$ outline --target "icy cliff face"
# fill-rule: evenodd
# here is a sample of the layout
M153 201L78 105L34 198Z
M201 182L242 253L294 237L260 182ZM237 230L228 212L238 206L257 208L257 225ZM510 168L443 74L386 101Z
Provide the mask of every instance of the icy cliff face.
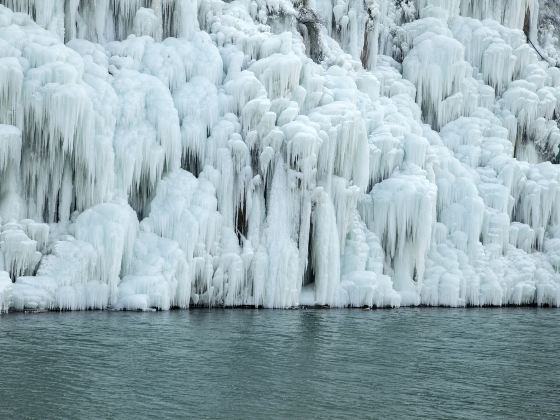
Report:
M560 304L560 168L556 164L560 143L560 69L552 65L558 54L554 28L554 3L535 0L235 0L0 0L0 53L0 309L166 309L191 305L289 307L300 305L358 306ZM549 59L543 61L527 40L527 35Z
M560 65L560 2L553 0L540 0L539 15L539 41L543 49L547 59Z

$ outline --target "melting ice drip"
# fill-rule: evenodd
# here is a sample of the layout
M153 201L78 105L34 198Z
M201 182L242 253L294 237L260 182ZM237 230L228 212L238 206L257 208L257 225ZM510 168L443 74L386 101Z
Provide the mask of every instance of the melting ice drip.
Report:
M552 163L559 153L560 69L550 64L558 55L556 34L546 25L554 6L538 0L298 0L0 0L0 55L0 309L167 309L192 305L288 307L304 305L346 306L560 304L560 168ZM543 62L527 42L527 35L552 59Z

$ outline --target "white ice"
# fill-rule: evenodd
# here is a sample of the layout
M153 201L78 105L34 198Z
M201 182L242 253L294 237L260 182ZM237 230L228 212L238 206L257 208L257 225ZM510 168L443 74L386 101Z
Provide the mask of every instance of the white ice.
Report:
M401 305L560 305L560 128L559 33L549 0L315 0L303 1L277 0L0 0L0 310L168 309L195 306L246 306L284 308L311 305L335 307L395 307Z

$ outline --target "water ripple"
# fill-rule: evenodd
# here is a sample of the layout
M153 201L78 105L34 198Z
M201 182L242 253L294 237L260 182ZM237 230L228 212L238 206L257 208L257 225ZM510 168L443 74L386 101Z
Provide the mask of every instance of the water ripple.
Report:
M268 310L201 310L147 313L85 312L75 313L11 314L0 317L0 418L145 418L154 417L237 418L534 418L555 418L560 412L559 310L530 308L472 309L405 309L389 311L325 310L272 311Z

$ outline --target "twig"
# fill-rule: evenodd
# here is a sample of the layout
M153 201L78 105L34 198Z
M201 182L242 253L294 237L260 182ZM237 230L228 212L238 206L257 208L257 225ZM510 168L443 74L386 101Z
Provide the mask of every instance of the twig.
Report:
M534 44L528 36L527 39L528 41L534 49L541 58L541 59L554 66L560 68L560 64L558 63L553 63L552 60L547 57L544 57Z

